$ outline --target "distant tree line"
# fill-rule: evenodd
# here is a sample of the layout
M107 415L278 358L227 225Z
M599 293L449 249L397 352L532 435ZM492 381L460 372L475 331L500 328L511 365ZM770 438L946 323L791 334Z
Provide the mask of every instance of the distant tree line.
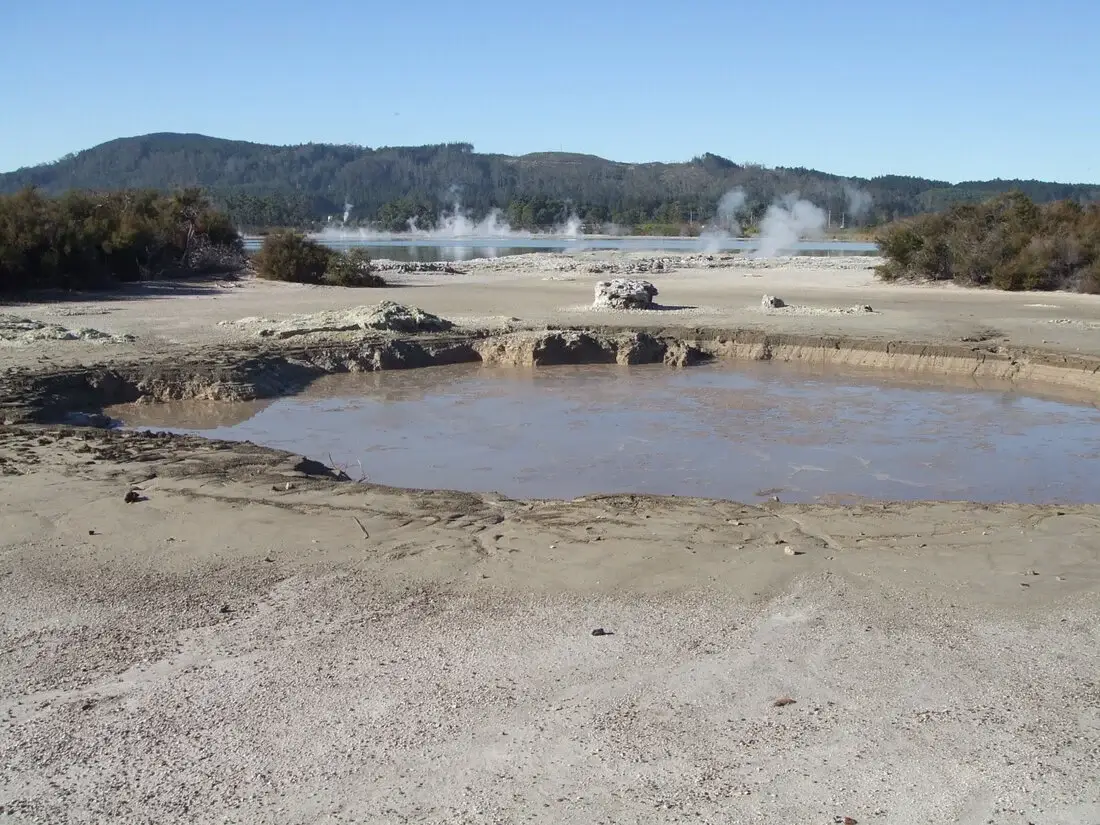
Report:
M924 212L941 210L1016 190L1041 203L1060 199L1084 203L1100 199L1100 186L1029 181L981 181L956 184L915 177L887 175L870 179L847 178L810 169L739 164L709 152L682 163L621 163L583 154L546 153L512 156L478 153L467 143L377 148L323 144L272 146L193 135L158 134L112 141L49 164L0 175L0 192L15 192L30 185L55 194L72 189L151 188L166 191L198 186L245 231L277 227L313 228L329 223L342 223L347 211L349 224L401 232L413 218L421 229L435 223L459 201L475 221L497 208L514 228L548 229L575 215L590 229L613 223L625 229L649 224L696 227L716 220L718 199L735 187L744 193L743 222L753 224L776 199L795 192L826 211L830 228L879 225Z
M71 191L54 198L30 188L11 195L0 195L0 295L47 288L84 289L169 275L240 268L245 261L241 239L230 217L196 188L166 194L151 190ZM959 203L940 213L926 213L880 226L874 237L886 259L878 274L884 279L945 280L969 286L988 286L1009 290L1073 290L1100 294L1100 203L1082 204L1073 200L1037 204L1023 192L1011 192L976 203ZM294 231L279 231L268 236L256 261L261 278L351 286L382 286L386 282L374 272L365 250L337 254ZM510 218L558 223L572 203L536 198L511 206ZM410 198L401 205L413 217L427 221L436 216L427 202ZM640 226L663 227L659 220L676 214L657 212L655 222ZM393 222L405 217L405 211L393 211ZM596 220L608 213L594 212Z
M239 268L245 259L237 230L225 213L214 208L202 193L193 188L168 195L147 189L104 192L73 191L52 198L30 188L11 195L0 195L0 294L37 289L83 289L154 278L164 274Z
M977 204L959 204L942 213L922 215L890 224L879 231L876 239L886 259L878 274L886 280L906 279L949 281L968 286L987 286L1007 290L1050 290L1063 289L1100 294L1100 204L1082 205L1071 200L1039 205L1019 192L999 196Z

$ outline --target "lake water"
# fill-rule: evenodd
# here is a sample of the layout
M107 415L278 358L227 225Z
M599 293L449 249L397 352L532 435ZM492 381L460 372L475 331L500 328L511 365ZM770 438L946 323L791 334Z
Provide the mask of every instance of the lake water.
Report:
M399 486L500 492L515 497L567 498L599 492L656 493L758 501L777 495L784 501L951 500L1042 502L1100 502L1100 412L1094 407L1029 397L1008 389L980 389L976 385L933 388L882 383L865 376L812 373L777 364L711 365L693 368L589 366L509 370L465 366L328 377L298 396L251 404L191 403L119 407L111 412L128 426L194 432L215 438L247 440L300 453L342 467L353 477Z
M759 242L754 239L734 238L717 239L650 237L630 237L618 238L596 237L569 238L548 236L493 238L369 238L316 236L317 240L330 248L343 249L359 247L368 249L374 258L404 261L458 261L542 252L564 252L588 250L611 250L682 254L727 252L753 250ZM837 241L798 241L787 254L810 255L877 255L877 246L872 243ZM255 237L245 237L245 248L251 251L259 249L263 239Z

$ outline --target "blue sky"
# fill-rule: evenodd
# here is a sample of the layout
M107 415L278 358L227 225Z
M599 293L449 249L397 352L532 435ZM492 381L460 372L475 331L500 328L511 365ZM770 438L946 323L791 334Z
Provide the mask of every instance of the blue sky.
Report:
M113 138L157 131L193 132L268 143L337 142L374 146L469 141L480 151L515 153L565 149L629 161L682 160L709 150L740 162L812 167L844 175L913 174L955 181L1005 176L1100 183L1100 3L1095 0L973 0L797 2L790 0L670 2L527 2L363 0L168 3L157 0L9 0L0 3L0 114L0 171L50 160Z

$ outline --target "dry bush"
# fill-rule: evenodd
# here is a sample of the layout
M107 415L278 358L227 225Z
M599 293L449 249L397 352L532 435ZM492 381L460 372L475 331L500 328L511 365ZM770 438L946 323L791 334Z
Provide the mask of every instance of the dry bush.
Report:
M298 232L282 231L268 235L255 259L258 276L265 279L310 284L321 284L346 287L383 287L387 285L385 279L372 271L371 259L365 249L355 248L341 252L330 249Z
M360 247L349 249L343 252L335 252L331 255L326 273L323 279L324 283L335 286L363 288L386 287L387 283L381 275L373 272L371 259L367 250Z
M301 233L290 231L281 231L269 234L264 240L262 247L255 257L255 261L258 277L269 280L310 284L320 284L328 268L331 251Z
M1021 193L1010 193L979 204L961 204L946 213L923 215L890 224L878 232L876 240L886 260L877 272L882 279L949 280L965 286L989 286L1006 290L1051 290L1100 291L1100 205L1060 202L1039 206Z

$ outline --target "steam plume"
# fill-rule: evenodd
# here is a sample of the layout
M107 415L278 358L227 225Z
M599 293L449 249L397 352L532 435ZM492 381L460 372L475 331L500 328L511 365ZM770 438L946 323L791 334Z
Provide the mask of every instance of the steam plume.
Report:
M862 217L865 213L869 211L873 203L873 198L871 194L857 187L850 183L845 183L844 188L848 206L848 215L854 219Z
M719 252L723 246L723 241L728 240L734 234L740 234L742 230L740 217L744 210L746 200L746 196L743 189L735 188L726 192L719 200L716 212L716 224L705 229L700 235L703 251L709 253Z
M481 221L475 221L462 207L457 197L454 202L452 211L441 215L433 229L419 229L414 218L409 220L409 232L417 236L436 239L482 237L487 238L508 237L515 234L499 209L493 208Z
M389 239L413 236L418 239L434 240L463 239L529 239L547 235L564 238L580 238L583 234L583 226L579 217L574 213L561 223L546 231L540 232L530 232L513 229L500 210L495 208L478 221L461 204L457 187L451 187L450 193L454 198L451 210L440 215L434 226L421 227L415 217L408 219L406 233L396 233L360 228L325 227L320 234L324 238L336 241L360 240L383 241ZM353 205L346 202L344 215L345 224Z
M554 235L567 238L579 238L583 233L583 226L581 220L575 213L571 213L564 223L556 227L551 231Z
M718 216L729 228L732 223L743 210L746 200L746 196L742 188L735 188L725 193L719 200L717 211Z
M797 242L802 239L822 237L826 222L826 215L823 210L808 201L799 199L796 193L785 196L781 201L770 206L760 224L759 244L753 251L753 257L774 257L780 252L793 250Z

